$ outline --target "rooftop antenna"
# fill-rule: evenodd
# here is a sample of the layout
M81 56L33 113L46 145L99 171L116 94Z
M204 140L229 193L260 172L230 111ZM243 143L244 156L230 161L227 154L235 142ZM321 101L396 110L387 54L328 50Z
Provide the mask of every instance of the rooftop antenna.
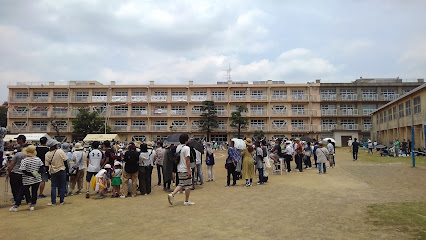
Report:
M230 66L230 62L229 65L229 66L227 70L225 71L227 72L226 79L228 81L232 81L231 74L231 70L232 70Z

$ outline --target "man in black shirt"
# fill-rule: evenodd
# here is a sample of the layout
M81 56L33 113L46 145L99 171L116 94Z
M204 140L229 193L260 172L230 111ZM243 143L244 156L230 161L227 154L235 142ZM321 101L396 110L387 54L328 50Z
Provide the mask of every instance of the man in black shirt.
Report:
M48 182L48 176L47 169L45 169L45 154L50 151L46 144L48 139L46 137L42 137L41 139L40 137L40 146L36 147L37 157L40 158L43 163L41 175L42 179L42 181L40 184L40 189L38 197L40 200L40 198L44 198L46 197L43 193L45 187L45 183Z
M358 143L357 138L354 138L354 142L352 143L353 161L357 161L359 146L359 141Z
M281 146L280 147L281 141L282 140L278 138L276 139L275 140L275 144L273 148L272 153L271 152L270 157L275 163L279 161L279 157L283 156L282 155Z

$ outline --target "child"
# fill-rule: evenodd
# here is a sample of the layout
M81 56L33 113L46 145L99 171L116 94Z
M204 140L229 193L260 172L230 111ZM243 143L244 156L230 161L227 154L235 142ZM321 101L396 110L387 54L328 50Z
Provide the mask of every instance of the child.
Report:
M111 198L118 197L119 197L120 187L120 186L122 183L121 175L122 175L121 163L119 161L115 161L114 166L114 170L112 173L112 180L111 185L113 186L113 190L115 193L116 194L112 194Z
M95 175L96 179L96 182L95 191L97 191L97 196L94 198L97 199L103 199L106 195L106 191L105 187L107 171L111 169L111 165L110 164L106 164L104 167L104 169L102 169Z

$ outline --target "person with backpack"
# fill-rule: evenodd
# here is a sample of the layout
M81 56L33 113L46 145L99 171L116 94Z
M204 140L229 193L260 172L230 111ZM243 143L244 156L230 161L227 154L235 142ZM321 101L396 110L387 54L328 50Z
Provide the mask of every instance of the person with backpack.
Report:
M141 151L139 157L139 172L138 176L139 180L139 188L141 195L146 195L151 193L151 178L153 166L153 162L155 157L155 152L152 148L152 144L150 142L146 143L141 144L140 149ZM148 149L148 143L150 144L150 149Z
M237 148L235 147L234 146L234 141L231 140L229 143L228 152L228 156L226 160L225 168L227 169L227 183L226 187L229 187L230 185L230 177L232 174L233 178L233 182L232 186L235 186L237 180L236 167L239 161L241 161L241 156Z
M317 157L316 151L318 148L318 142L315 142L312 153L313 153L314 157L315 164L316 168L318 168Z
M105 155L104 154L105 158L102 168L107 164L110 164L110 166L114 166L114 163L117 158L117 157L114 150L111 147L111 142L107 140L103 142L103 147ZM112 173L109 169L106 173L105 182L106 180L106 190L107 192L111 192L111 185Z
M330 167L333 168L335 167L335 158L334 160L335 152L335 148L333 143L329 138L328 140L327 149L330 155L329 158L330 163Z
M316 150L317 158L317 162L318 166L319 174L324 173L322 174L326 174L326 163L328 160L329 154L330 154L328 150L322 145L324 144L320 142L318 145L318 147ZM322 169L324 170L321 170Z
M312 169L312 164L311 160L312 150L310 142L307 142L306 146L304 148L304 157L305 169Z
M179 184L172 193L168 194L168 201L170 205L174 205L174 196L181 190L185 190L185 199L184 206L194 205L195 203L189 200L192 184L192 174L190 166L190 149L187 145L189 138L188 134L182 134L179 138L180 145L176 147L176 152L174 155L174 160L177 164L177 169L179 180Z
M207 182L212 181L214 181L213 166L215 165L215 161L211 143L206 143L206 158L207 172L208 176L207 178Z
M136 150L136 145L132 142L130 142L128 147L128 151L124 154L123 160L124 164L124 170L122 176L123 183L122 185L120 198L125 198L128 194L129 179L132 183L132 189L131 193L132 197L136 197L137 193L137 188L138 168L139 154Z
M102 165L103 166L105 165L103 164L104 158L103 154L99 149L100 142L96 141L95 140L92 144L92 151L88 154L87 158L87 162L86 183L86 198L90 198L90 196L89 192L91 179L100 171Z

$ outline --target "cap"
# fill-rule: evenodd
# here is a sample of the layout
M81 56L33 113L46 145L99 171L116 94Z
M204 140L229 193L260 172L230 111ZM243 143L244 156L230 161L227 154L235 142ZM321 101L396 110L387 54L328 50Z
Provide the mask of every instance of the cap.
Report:
M110 169L111 167L111 165L109 164L107 164L103 167L106 169Z
M21 134L22 135L18 135L15 139L20 140L18 139L25 141L26 141L26 136Z
M117 161L115 161L114 164L114 166L121 166L122 165L121 162Z

